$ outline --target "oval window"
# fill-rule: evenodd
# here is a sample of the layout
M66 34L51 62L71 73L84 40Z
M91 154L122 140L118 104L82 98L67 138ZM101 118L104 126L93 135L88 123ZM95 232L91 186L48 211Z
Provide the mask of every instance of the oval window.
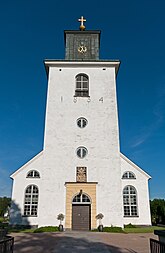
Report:
M86 127L87 123L87 120L85 118L81 117L82 118L77 119L77 125L79 128L83 128Z
M84 147L80 147L76 149L78 150L76 152L78 157L80 158L84 158L87 154L87 149Z

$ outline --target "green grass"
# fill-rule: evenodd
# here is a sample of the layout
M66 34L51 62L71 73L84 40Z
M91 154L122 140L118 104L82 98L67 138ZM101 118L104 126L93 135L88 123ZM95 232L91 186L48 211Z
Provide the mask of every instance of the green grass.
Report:
M21 232L26 233L36 233L51 232L55 232L59 231L58 228L59 227L47 226L46 227L34 228L21 228L17 227L19 228L15 227L16 228L12 227L9 227L8 230L9 233L17 233Z
M125 224L124 227L125 228L136 228L137 226L130 223L129 224Z
M165 227L151 226L147 227L142 227L128 228L124 228L124 232L129 233L153 233L155 229L156 230L165 230Z
M103 232L116 233L125 233L125 231L120 227L110 226L112 227L105 227L103 228ZM93 229L95 230L91 230L91 232L99 232L99 230L97 229Z
M123 229L119 227L112 227L114 226L108 227L104 227L103 232L122 233L153 233L155 229L156 230L165 230L165 227L152 226L140 227L131 224L127 224L124 229ZM0 229L1 227L5 227L7 228L9 233L13 232L17 233L21 232L28 233L34 233L51 232L55 232L59 231L58 228L59 227L50 226L37 228L22 228L18 226L19 227L11 227L6 223L7 224L3 224L1 223L5 221L3 217L0 217ZM94 229L96 230L92 230L92 232L98 232L98 229Z
M130 225L129 223L128 227L126 224L126 226L123 230L121 227L112 227L114 226L109 227L105 227L103 228L103 232L114 233L153 233L155 229L156 230L165 230L165 227L151 226L142 227L138 227L135 225ZM98 229L94 229L96 230L92 230L91 232L98 232Z
M115 227L112 226L110 227L105 227L103 228L103 232L107 232L118 233L124 233L123 229L121 227L117 227L113 226Z
M28 233L33 233L35 229L33 228L28 229L22 228L23 229L19 228L8 228L8 232L11 233L21 233L19 232Z
M3 224L1 221L0 223L0 228L6 228L9 234L10 233L17 233L21 232L26 233L35 233L50 232L55 232L59 231L59 228L56 226L49 226L37 228L30 228L19 226L20 225L13 227L8 224L9 223Z
M26 229L24 228L9 228L8 231L10 233L21 233L19 232L28 233L36 233L51 232L55 232L59 231L58 227L50 226L45 226L47 227L33 228Z
M35 233L50 232L55 232L59 231L59 228L56 226L44 226L46 227L41 227L34 230L33 232Z

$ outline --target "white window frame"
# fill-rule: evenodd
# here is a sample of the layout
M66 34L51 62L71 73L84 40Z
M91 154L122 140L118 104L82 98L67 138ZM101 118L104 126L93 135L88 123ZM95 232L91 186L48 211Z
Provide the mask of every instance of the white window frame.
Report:
M40 173L36 170L32 170L28 172L26 178L40 178ZM32 176L28 174L32 173ZM37 172L38 176L35 175Z
M131 179L136 179L136 178L135 174L131 171L127 171L123 173L122 179L128 179L133 180ZM130 177L130 173L131 175L134 177ZM126 174L126 178L125 176Z
M72 204L91 204L91 200L89 196L86 194L84 193L80 194L81 193L77 194L73 197L72 202ZM77 199L80 199L80 201L74 201L74 200L77 196ZM87 198L89 201L84 201L83 197Z
M26 217L32 216L36 217L38 213L38 207L39 191L38 186L34 185L28 185L25 190L24 199L24 212L23 216L28 216ZM28 193L28 190L31 186L31 189ZM37 192L35 192L36 190L37 188Z
M137 191L135 187L131 185L128 185L124 187L123 192L123 203L124 217L138 217L138 206ZM127 188L128 193L124 193L124 190L125 192L127 187L128 189ZM135 215L133 209L136 209L136 213ZM126 211L127 208L128 214ZM132 202L136 201L135 202L135 203Z

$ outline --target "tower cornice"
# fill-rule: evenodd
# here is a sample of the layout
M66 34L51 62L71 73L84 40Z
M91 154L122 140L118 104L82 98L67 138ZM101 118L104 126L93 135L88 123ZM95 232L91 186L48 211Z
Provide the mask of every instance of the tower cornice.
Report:
M50 66L51 67L68 68L70 67L71 69L72 67L76 68L96 68L100 67L104 68L109 67L114 67L116 75L117 75L119 68L121 62L118 60L107 60L89 61L76 61L58 60L51 60L47 59L43 61L45 62L44 63L47 75L48 75Z

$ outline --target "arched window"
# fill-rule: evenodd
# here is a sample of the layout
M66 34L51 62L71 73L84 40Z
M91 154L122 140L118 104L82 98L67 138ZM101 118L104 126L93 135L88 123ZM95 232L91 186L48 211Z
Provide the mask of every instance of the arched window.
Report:
M136 179L135 174L129 171L128 171L124 173L122 177L122 179Z
M123 190L123 200L124 212L124 216L136 216L138 215L137 206L137 195L135 187L131 186L126 186Z
M91 202L89 198L86 194L80 194L80 193L76 195L73 199L72 203L74 204L79 203L77 204L84 203L90 203Z
M75 96L80 97L85 97L89 96L89 79L87 75L85 74L78 74L76 77L76 85Z
M39 191L37 186L33 185L29 185L26 189L25 191L24 208L24 215L27 216L37 216L38 203Z
M40 176L39 172L35 170L32 170L28 172L27 177L28 178L40 178Z

